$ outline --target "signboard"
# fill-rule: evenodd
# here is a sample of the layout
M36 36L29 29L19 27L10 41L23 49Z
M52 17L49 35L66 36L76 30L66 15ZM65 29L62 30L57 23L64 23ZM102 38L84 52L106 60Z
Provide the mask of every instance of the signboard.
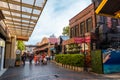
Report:
M20 54L21 51L20 50L16 50L16 54Z
M63 42L63 45L65 45L73 43L79 43L77 44L81 43L85 43L83 42L90 43L91 39L90 41L90 36L86 36L88 37L83 38L85 37L77 38L77 37L69 39Z

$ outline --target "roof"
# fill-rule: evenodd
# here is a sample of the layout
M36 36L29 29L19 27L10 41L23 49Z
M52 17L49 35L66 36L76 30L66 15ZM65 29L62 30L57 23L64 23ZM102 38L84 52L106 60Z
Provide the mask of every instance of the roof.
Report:
M4 21L5 24L9 30L9 31L11 34L12 35L16 35L17 39L24 40L28 40L32 33L39 18L45 5L47 1L48 0L0 0L0 10L2 10L2 12L5 18Z
M53 44L58 43L58 39L56 38L48 38L49 42L49 43Z
M108 16L118 18L120 18L120 0L102 0L102 1L98 7L95 12L97 13L95 14L103 15L104 16Z

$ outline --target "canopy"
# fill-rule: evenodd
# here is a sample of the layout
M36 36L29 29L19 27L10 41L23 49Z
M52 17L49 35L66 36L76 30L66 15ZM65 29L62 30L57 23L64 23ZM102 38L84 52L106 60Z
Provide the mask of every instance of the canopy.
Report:
M17 39L22 40L28 40L32 33L39 18L45 5L47 1L48 0L0 0L0 10L2 10L2 12L5 18L4 21L5 24L9 30L9 31L11 34L12 35L16 35Z
M120 18L120 0L102 0L102 1L98 7L95 12L97 13L95 14L103 15L104 16L108 16L116 18Z

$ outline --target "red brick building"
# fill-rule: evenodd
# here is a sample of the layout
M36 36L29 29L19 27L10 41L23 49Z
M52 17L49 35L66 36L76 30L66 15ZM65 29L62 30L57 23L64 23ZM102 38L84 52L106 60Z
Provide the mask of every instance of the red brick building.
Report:
M94 6L94 3L91 4L86 8L82 11L76 15L71 19L69 20L70 30L70 39L63 42L63 45L67 46L66 47L66 53L82 53L86 54L88 63L89 63L91 52L94 49L105 49L109 47L111 45L115 48L119 46L120 44L120 35L119 37L120 33L119 34L120 28L119 29L120 24L120 20L118 19L102 16L96 15L95 12L96 7L97 3L96 2ZM119 41L119 45L118 43Z
M94 10L95 12L94 5L95 4L92 4L90 5L86 8L71 19L69 20L70 30L70 39L63 42L63 45L66 45L67 50L66 48L66 51L68 53L84 53L82 52L86 53L87 59L88 63L91 63L89 62L90 60L90 55L91 45L90 47L91 41L91 31L95 29L96 23L95 19L95 15ZM72 46L72 45L75 46L71 48L70 46ZM69 45L68 48L67 46L68 45ZM70 48L69 50L69 46Z

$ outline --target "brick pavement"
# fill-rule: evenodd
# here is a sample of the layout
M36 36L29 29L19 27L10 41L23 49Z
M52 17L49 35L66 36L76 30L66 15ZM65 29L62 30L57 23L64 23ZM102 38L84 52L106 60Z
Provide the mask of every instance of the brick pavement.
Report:
M98 74L90 72L77 72L63 68L58 66L53 63L49 63L46 65L39 65L41 64L35 65L36 64L29 65L29 63L27 63L25 64L27 65L18 67L10 68L0 77L0 80L120 80L120 73L114 74L106 74L108 75L102 74Z

